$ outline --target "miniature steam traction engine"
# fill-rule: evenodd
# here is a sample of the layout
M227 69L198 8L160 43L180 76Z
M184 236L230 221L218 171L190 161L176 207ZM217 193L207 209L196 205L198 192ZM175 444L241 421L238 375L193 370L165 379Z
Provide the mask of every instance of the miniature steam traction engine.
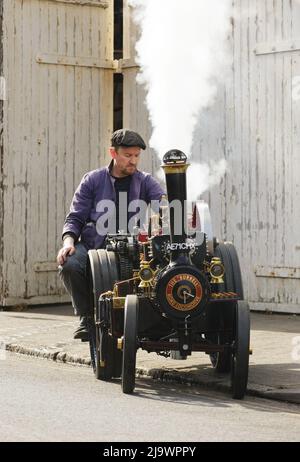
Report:
M243 299L243 289L239 263L235 247L229 243L220 243L213 237L208 206L201 201L194 204L192 233L187 233L186 192L187 157L180 151L173 150L164 155L164 167L169 205L176 200L181 206L176 220L174 209L168 206L169 218L169 233L159 232L154 236L149 232L147 236L142 233L107 235L106 249L89 250L89 266L94 317L91 328L90 344L92 363L96 378L106 380L122 376L122 389L124 393L132 393L135 386L136 354L139 348L165 356L180 355L183 359L197 350L210 355L211 364L218 372L231 373L232 394L235 399L242 399L246 391L248 376L250 323L248 305ZM175 232L179 221L181 232Z

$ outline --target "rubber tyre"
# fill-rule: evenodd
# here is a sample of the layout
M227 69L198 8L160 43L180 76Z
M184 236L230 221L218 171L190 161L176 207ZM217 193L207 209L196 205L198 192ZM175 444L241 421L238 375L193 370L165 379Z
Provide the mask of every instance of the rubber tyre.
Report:
M118 270L114 253L108 252L104 249L90 250L88 254L89 258L87 272L90 287L92 310L94 314L94 325L91 329L90 334L90 344L91 362L94 372L96 378L102 380L108 380L113 377L120 377L122 365L122 354L117 348L117 339L115 339L108 333L107 329L103 329L96 323L100 321L99 316L99 298L102 293L113 289L113 285L118 279ZM104 363L101 367L101 362Z
M122 381L122 389L123 393L129 394L133 393L135 386L136 359L137 345L137 335L138 313L138 297L135 295L127 295L125 303L124 324L123 354Z
M218 245L215 250L215 256L220 258L224 265L225 269L224 286L220 289L226 292L236 292L242 301L244 296L241 273L237 252L233 244L225 242ZM229 332L221 332L224 330L232 330L235 322L235 306L236 302L228 302L222 306L223 310L219 310L220 326L220 332L209 339L216 343L221 344L232 344L233 339ZM230 349L223 353L214 353L210 355L211 364L217 372L226 373L230 373L232 362Z
M244 301L239 301L236 305L235 315L236 313L235 326L235 336L232 353L231 381L232 395L234 399L243 399L246 392L248 379L249 359L250 331L250 312L248 303Z

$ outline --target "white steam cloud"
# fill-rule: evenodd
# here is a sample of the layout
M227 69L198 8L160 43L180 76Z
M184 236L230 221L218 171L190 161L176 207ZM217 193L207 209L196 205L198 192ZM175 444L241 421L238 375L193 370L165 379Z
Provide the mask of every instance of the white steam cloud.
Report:
M215 185L220 183L222 179L226 172L226 159L222 159L217 162L211 165L204 163L193 163L187 171L187 196L190 201L194 201L198 199L201 195L204 192Z
M231 0L162 0L128 0L130 6L134 7L134 17L141 29L141 35L137 45L137 60L142 69L137 80L146 86L147 92L147 104L153 129L150 145L154 148L161 158L166 151L173 148L180 149L188 155L191 151L193 140L193 135L201 110L213 103L216 92L218 78L223 75L226 61L228 43L227 38L230 26ZM218 173L214 182L214 171L208 171L208 166L193 166L188 170L199 173L202 167L201 177L211 180L205 182L206 187L220 180L220 171L225 171L223 160L217 169Z

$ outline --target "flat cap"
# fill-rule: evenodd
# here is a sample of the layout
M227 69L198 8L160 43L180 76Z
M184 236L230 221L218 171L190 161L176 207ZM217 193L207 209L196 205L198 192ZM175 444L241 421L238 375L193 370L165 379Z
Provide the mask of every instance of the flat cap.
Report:
M123 146L126 147L139 147L144 150L146 149L146 145L144 141L141 136L137 133L133 131L126 129L121 129L114 132L111 139L111 143L113 147Z

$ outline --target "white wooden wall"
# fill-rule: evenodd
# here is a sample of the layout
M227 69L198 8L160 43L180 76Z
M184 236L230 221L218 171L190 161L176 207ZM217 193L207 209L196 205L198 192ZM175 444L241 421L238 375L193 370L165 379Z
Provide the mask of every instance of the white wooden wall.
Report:
M220 88L216 102L211 109L203 113L196 135L193 157L198 160L206 161L217 160L225 156L228 164L227 173L219 186L212 189L206 196L211 206L215 235L222 239L233 241L238 249L242 266L246 296L254 309L295 312L300 313L300 183L300 36L300 3L295 0L233 0L239 19L232 20L232 32L229 38L231 53L231 66L228 74ZM134 70L130 70L127 79L127 101L125 98L125 112L129 124L133 124L146 134L151 132L146 113L142 107L143 91L134 84Z
M242 19L234 23L231 40L233 52L231 74L224 93L220 92L218 102L209 115L208 135L200 128L198 134L199 141L198 152L203 160L213 149L221 155L222 149L228 162L228 172L220 187L210 192L210 200L216 229L220 236L235 242L241 258L246 294L253 308L264 310L300 312L300 244L297 230L300 224L299 186L300 100L293 99L293 87L295 80L300 74L300 3L293 0L256 1L238 0L233 2ZM215 141L210 143L216 129ZM215 127L213 119L219 120Z
M83 173L106 163L106 153L112 128L113 74L112 0L4 0L4 75L6 82L6 100L4 104L4 146L2 182L3 186L2 234L3 252L0 305L22 302L43 303L67 300L56 273L55 255L59 246L62 224L74 191ZM204 161L227 157L228 171L221 184L205 195L210 203L216 237L234 241L241 259L246 295L253 308L285 311L300 312L300 243L298 230L300 223L299 149L300 145L300 77L300 4L295 0L232 0L241 18L232 22L230 72L220 87L218 97L213 107L203 115L196 136L193 157ZM144 92L135 82L134 46L136 30L131 21L129 10L125 8L124 103L124 125L138 131L148 140L151 132L144 100ZM158 162L152 151L148 150L143 157L142 167L151 172L157 171Z
M61 241L62 226L74 192L83 174L87 171L106 164L106 155L113 123L113 81L113 1L92 0L83 2L76 0L4 0L4 76L6 80L7 97L4 108L4 153L3 168L4 212L3 235L4 251L0 305L9 305L24 301L31 304L67 300L65 293L58 278L55 260Z

